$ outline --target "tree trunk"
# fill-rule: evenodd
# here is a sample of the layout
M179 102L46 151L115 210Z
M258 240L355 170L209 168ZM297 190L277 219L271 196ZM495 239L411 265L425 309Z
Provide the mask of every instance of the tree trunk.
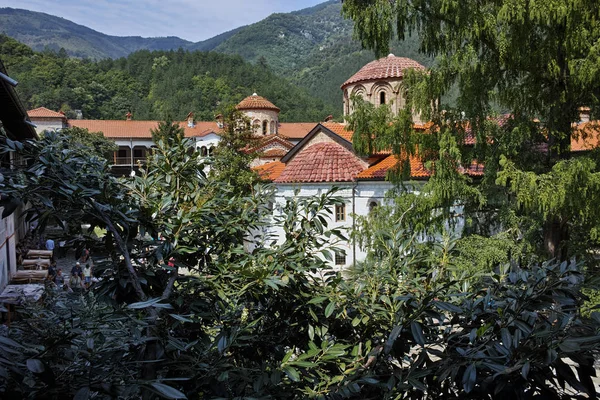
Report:
M545 223L543 232L544 238L544 248L549 256L558 260L563 261L567 260L568 256L567 246L568 240L568 225L563 222L561 218L553 216L549 216Z

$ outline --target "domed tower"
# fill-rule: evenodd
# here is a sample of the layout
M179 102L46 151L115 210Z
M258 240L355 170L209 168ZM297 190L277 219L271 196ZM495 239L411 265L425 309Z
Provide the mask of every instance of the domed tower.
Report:
M408 58L400 57L391 54L386 57L371 62L366 65L344 83L341 87L343 91L344 105L344 116L350 115L354 111L351 99L352 95L357 95L376 106L383 104L389 104L394 115L406 106L406 97L403 85L404 70L409 69L426 70L426 68L418 62ZM419 115L413 113L413 120L418 123L421 122Z
M266 99L254 93L253 95L246 98L239 103L236 107L237 110L244 112L251 122L256 136L264 136L272 134L277 134L279 122L278 118L280 109Z

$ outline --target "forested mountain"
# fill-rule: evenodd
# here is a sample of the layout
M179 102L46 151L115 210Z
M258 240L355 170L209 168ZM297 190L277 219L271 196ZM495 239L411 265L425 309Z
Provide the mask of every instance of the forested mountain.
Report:
M126 37L120 38L108 36L57 17L23 10L0 9L0 30L37 50L48 48L56 50L64 47L68 55L98 59L122 57L138 49L178 49L212 51L240 56L253 63L268 67L275 73L286 78L326 103L336 116L340 116L342 111L342 96L340 85L365 64L374 59L372 51L362 50L360 44L352 39L353 22L341 18L341 0L331 0L320 5L295 12L282 14L274 14L259 22L224 33L202 42L192 43L176 38L152 38ZM413 38L401 43L395 42L390 50L396 54L412 58L426 65L430 64L431 60L418 53L417 41Z
M197 119L210 120L227 104L235 104L254 91L266 97L281 108L280 120L285 121L320 121L334 110L321 101L313 98L304 91L260 65L253 65L245 61L241 57L210 52L164 51L152 51L142 50L131 54L126 58L95 61L67 57L65 53L35 52L28 47L4 35L0 35L0 58L4 61L10 75L20 82L17 89L28 108L43 106L73 114L73 110L82 110L84 118L113 119L122 119L129 110L133 113L135 119L163 119L168 116L182 121L189 112L194 112Z
M268 64L274 72L291 78L294 83L307 89L310 93L335 107L338 115L342 112L342 96L340 85L363 66L375 58L373 52L362 49L360 43L352 39L353 23L341 17L341 0L331 0L317 6L286 14L274 14L259 22L243 28L214 48L215 51L231 54L237 54L253 62L262 62ZM418 41L414 37L401 43L395 41L390 51L397 55L412 58L426 65L430 65L432 60L418 53Z

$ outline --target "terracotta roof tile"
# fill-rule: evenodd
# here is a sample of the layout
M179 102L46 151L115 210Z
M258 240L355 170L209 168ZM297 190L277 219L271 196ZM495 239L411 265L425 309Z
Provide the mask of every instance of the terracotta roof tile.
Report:
M386 57L376 60L369 63L362 68L342 85L343 88L348 85L359 82L393 78L399 78L403 77L403 71L407 69L412 69L425 70L426 68L416 61L408 58L394 56L392 53Z
M302 139L318 124L311 122L302 122L300 123L280 123L278 129L278 134L285 137L289 139Z
M327 122L322 124L322 125L336 134L341 137L350 142L352 142L353 131L347 130L345 124L338 123L332 122Z
M40 107L35 109L27 111L29 117L32 118L55 118L66 119L65 115L61 113L53 111L47 108L43 107Z
M462 172L465 173L470 176L477 177L483 176L485 171L485 167L484 164L480 163L475 160L466 168L463 168Z
M575 152L592 150L596 148L600 145L600 121L589 121L591 122L582 123L575 126L574 133L571 140L571 150Z
M269 163L253 168L259 175L263 180L273 181L279 177L287 165L279 161Z
M320 182L346 182L353 181L357 175L367 167L367 164L351 152L342 146L336 143L326 142L321 142L309 146L303 149L288 162L283 172L275 181L278 183L297 183Z
M281 110L265 98L254 93L252 96L247 97L239 103L236 107L237 110L251 110L262 109L273 110L278 112Z
M356 179L362 179L367 180L371 179L378 180L386 179L387 172L397 167L399 158L394 155L390 155L382 161L372 166L358 175ZM423 162L418 157L410 156L411 179L424 179L429 178L432 174L432 172L426 168ZM475 177L483 176L485 168L483 164L474 160L468 168L461 168L459 172Z
M270 135L261 138L256 146L251 150L259 152L263 149L270 145L276 144L277 145L288 150L294 147L294 144L290 142L281 136L279 135Z
M261 153L259 156L261 158L282 157L286 155L288 151L283 149L277 148L273 148Z
M151 130L158 128L159 121L114 120L69 120L69 126L84 128L92 132L102 132L105 137L115 139L125 138L144 139L152 139ZM221 130L214 121L210 122L197 122L193 128L188 127L187 122L179 122L180 126L184 128L185 132L185 137L202 137L212 133L219 133Z
M381 180L385 179L388 171L396 167L399 161L398 157L394 155L390 155L382 161L372 166L358 175L356 179L374 179ZM413 179L421 179L430 177L431 173L417 157L410 157L411 177Z

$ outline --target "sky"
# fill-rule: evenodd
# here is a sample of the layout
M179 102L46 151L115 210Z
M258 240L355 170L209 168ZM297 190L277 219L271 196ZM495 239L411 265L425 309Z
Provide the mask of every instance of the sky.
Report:
M320 4L326 0L0 0L0 7L10 7L42 12L61 17L109 35L154 37L159 36L175 36L195 42L207 39L232 29L259 21L273 13L294 11Z

